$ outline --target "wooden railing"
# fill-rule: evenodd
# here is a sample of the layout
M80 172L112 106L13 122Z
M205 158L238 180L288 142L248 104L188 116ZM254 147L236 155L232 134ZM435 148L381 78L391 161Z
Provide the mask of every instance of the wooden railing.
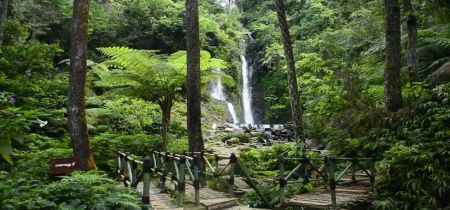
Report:
M142 208L144 210L151 209L150 202L150 183L153 171L152 170L153 167L151 159L147 157L142 161L137 160L132 158L129 154L118 151L117 154L118 167L117 171L118 179L122 179L125 187L130 187L137 188L139 182L142 181L143 183Z
M166 188L166 183L168 178L175 184L177 193L177 202L178 206L182 206L184 197L186 184L191 184L194 188L195 202L198 206L200 202L200 193L201 185L205 186L208 179L226 179L228 184L227 191L233 197L236 172L239 168L240 174L255 191L264 203L273 209L273 204L265 197L261 193L254 181L246 172L245 168L241 165L237 156L233 153L229 156L220 156L216 154L201 152L186 153L182 155L172 153L153 151L141 161L133 158L127 153L117 151L118 170L117 168L118 179L123 180L124 187L131 187L136 188L139 182L143 181L142 209L150 209L150 182L153 175L158 175L163 189ZM350 174L351 178L350 182L354 183L362 181L370 181L371 186L371 190L373 190L375 179L374 159L370 158L339 158L328 156L321 158L288 158L283 155L279 157L279 178L280 205L282 206L286 203L285 196L286 185L300 182L305 183L322 181L329 185L333 209L337 209L336 192L336 185L341 183L348 182L342 179L346 174ZM357 179L356 174L357 170L362 170L367 178ZM286 170L286 164L294 162L295 167L291 170ZM342 172L337 171L337 162L344 165ZM226 159L227 163L224 167L220 167L219 162ZM311 177L312 172L316 173L316 177ZM322 164L322 168L315 167ZM361 164L368 161L368 164Z
M150 182L153 175L159 175L161 186L164 190L168 177L176 185L177 197L177 205L182 207L185 191L185 185L188 184L194 186L195 202L198 206L200 202L200 186L203 182L205 186L208 179L227 179L228 187L227 191L232 197L234 193L234 186L236 173L236 169L239 168L244 177L250 185L268 206L272 206L261 193L252 179L247 174L234 153L228 157L204 152L195 152L182 155L171 153L153 151L141 161L132 158L129 154L117 151L118 169L117 168L118 179L123 180L124 187L131 187L136 188L139 182L143 181L143 190L142 201L143 209L150 209L150 201L149 197L150 191ZM218 162L222 160L227 160L228 162L225 167L220 167ZM208 160L212 157L213 161Z
M329 185L331 194L332 208L337 210L336 191L336 185L345 182L341 180L346 174L351 173L351 182L354 183L362 181L370 181L372 192L374 188L375 179L374 158L338 158L331 156L327 156L322 159L314 158L287 158L283 156L279 156L279 166L280 170L279 174L280 196L280 205L282 206L286 203L285 198L285 193L286 185L289 184L302 182L303 183L308 183L311 181L322 181ZM364 172L364 175L368 177L363 179L356 179L356 172L358 168ZM296 162L296 166L290 171L285 170L285 165L289 162ZM312 161L322 162L324 168L320 169L311 164ZM344 163L345 167L341 172L337 171L337 163ZM294 179L292 175L301 170L300 177ZM311 172L315 172L319 179L311 178ZM369 164L368 169L360 162L363 162L368 160Z

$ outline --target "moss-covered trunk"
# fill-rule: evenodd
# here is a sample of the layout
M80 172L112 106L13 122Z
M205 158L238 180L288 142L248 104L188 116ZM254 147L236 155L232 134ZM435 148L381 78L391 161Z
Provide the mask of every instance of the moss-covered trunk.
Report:
M289 90L291 111L294 124L294 129L295 135L297 140L304 140L303 136L302 113L299 98L299 93L296 74L294 57L293 52L292 44L289 32L289 28L287 22L285 13L283 0L276 0L276 11L278 16L279 24L281 30L282 38L287 65L288 70L287 75Z
M96 168L90 145L86 119L86 113L85 100L86 94L85 90L86 86L87 66L87 51L88 29L89 7L89 0L74 0L73 5L72 32L71 37L70 61L69 82L68 105L68 117L69 131L72 143L74 155L77 158L81 161L81 170L91 170Z
M162 124L161 131L162 147L162 151L166 152L167 151L168 139L169 128L171 115L171 110L173 105L173 101L171 100L165 100L160 103L159 104L162 111L161 120Z
M201 127L201 111L200 68L200 50L199 27L199 21L198 0L186 0L186 26L187 58L187 122L189 146L189 150L192 152L197 152L202 151L204 147L203 143Z
M417 41L417 32L417 20L412 7L411 0L403 0L403 8L406 16L408 32L408 59L409 77L409 81L412 82L418 81L418 75L417 71L418 67Z
M385 52L386 56L385 87L386 107L388 111L395 112L399 110L403 106L403 102L401 90L401 80L400 76L401 66L401 43L400 20L400 4L399 0L385 0L386 28L385 37L386 35L386 47Z

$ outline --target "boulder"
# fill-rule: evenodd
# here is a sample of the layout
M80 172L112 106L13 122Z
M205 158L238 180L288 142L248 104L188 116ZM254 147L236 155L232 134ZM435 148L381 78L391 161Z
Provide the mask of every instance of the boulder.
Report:
M250 135L253 137L256 137L260 135L260 133L258 132L252 131L251 133L250 131Z
M264 135L272 135L272 131L271 130L269 131L264 131Z
M429 81L431 86L433 87L446 83L450 81L450 62L448 62L444 64L430 75Z
M239 143L239 139L235 137L231 138L225 141L225 142L227 145L231 145L238 144Z
M224 132L231 133L235 130L232 128L226 128L225 127Z

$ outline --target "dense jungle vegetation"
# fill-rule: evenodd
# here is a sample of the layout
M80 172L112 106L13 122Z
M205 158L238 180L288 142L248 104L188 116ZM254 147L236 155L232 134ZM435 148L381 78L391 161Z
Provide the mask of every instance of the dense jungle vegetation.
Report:
M113 180L116 167L116 151L121 150L143 157L153 150L165 150L179 153L203 149L203 141L223 141L208 135L211 125L227 123L226 109L207 94L207 83L220 77L228 92L227 96L236 106L238 115L242 115L240 98L242 80L240 55L247 54L253 64L253 103L258 124L289 124L294 121L291 110L292 97L287 75L290 71L275 4L283 0L238 0L229 11L214 0L199 0L199 43L198 72L194 74L195 45L186 8L191 0L0 0L0 209L139 209L140 199L135 191L121 187ZM283 144L260 150L248 148L241 151L240 156L252 175L261 177L268 176L277 170L276 156L282 153L296 156L298 147L305 147L303 140L308 139L323 145L331 145L330 154L341 156L357 155L376 158L377 179L371 209L449 209L450 203L450 75L450 2L445 0L284 0L284 6L291 39L301 114L301 139L297 145ZM56 180L50 178L49 160L59 158L78 156L82 150L77 150L77 140L92 152L86 160L86 172L76 172ZM74 2L89 4L87 49L77 46L73 35L83 31L82 25L74 32L72 20L82 13L75 13ZM253 206L263 207L260 199L251 192L243 197L243 203ZM74 116L83 116L87 130L76 134ZM87 72L86 82L73 83L78 65ZM400 33L393 35L391 26L392 11L397 12ZM276 200L276 186L260 185L263 192ZM75 59L76 49L86 52L86 66ZM195 97L192 86L196 74L202 97ZM72 105L85 100L85 112L75 112ZM296 193L308 191L311 186L303 185L291 190ZM201 124L199 112L190 110L195 103L196 99L201 106ZM80 84L77 91L86 93L86 97L78 98L72 84ZM391 70L398 70L398 78L392 80ZM244 136L238 136L243 141L250 141ZM192 126L198 124L203 132ZM417 38L411 38L415 30Z

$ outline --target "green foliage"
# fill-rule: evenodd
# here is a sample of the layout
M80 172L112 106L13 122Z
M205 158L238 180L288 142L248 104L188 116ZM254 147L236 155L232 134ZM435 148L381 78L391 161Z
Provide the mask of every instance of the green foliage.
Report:
M280 196L279 193L279 186L274 183L262 183L257 185L257 187L265 198L267 198L270 203L274 206L278 204ZM287 198L300 194L309 192L313 189L313 185L311 183L307 184L295 183L297 184L290 184L286 185L285 194ZM254 190L252 190L247 193L240 199L244 205L247 205L251 207L268 208L268 207Z
M448 142L450 131L448 127L450 120L450 99L450 85L447 84L436 87L431 94L426 94L419 98L421 103L412 111L411 115L401 116L395 116L388 119L384 128L376 129L376 133L371 136L369 143L362 142L366 149L372 150L377 149L378 154L385 148L383 159L380 164L380 170L383 175L378 183L378 192L376 205L384 206L388 209L402 208L419 209L431 209L442 208L450 204L444 199L449 196L450 190L449 161L448 157L450 148Z
M449 54L450 46L450 39L448 38L450 35L450 24L446 23L447 24L437 24L419 31L419 41L418 56L421 61L419 65L419 72L421 77L424 78L438 68L443 64L448 61L450 61L450 52Z
M117 165L116 154L117 151L126 152L137 156L144 157L150 154L151 150L158 150L162 143L159 136L157 135L136 134L132 135L117 134L107 133L103 133L99 135L94 137L91 142L93 154L98 168L107 172L111 173L117 169Z
M35 41L31 41L24 44L20 44L5 46L0 47L0 68L7 75L12 76L24 74L30 77L35 74L43 74L48 73L52 70L54 65L53 60L55 56L59 55L62 51L57 44L47 44Z
M245 149L241 150L239 154L239 159L240 163L247 172L251 175L257 175L264 176L266 171L274 171L278 170L278 156L282 154L290 155L294 155L294 146L291 144L276 144L270 148L264 149L265 150Z
M19 108L11 107L3 107L2 105L2 110L0 110L0 118L2 119L0 122L0 154L8 163L13 164L13 161L11 157L12 151L12 145L13 141L14 141L22 145L23 141L23 134L31 129L29 127L35 123L39 123L38 118L39 114L34 110L30 111L24 111ZM0 98L3 102L6 99ZM9 100L15 100L13 97Z
M250 139L250 137L248 135L244 134L228 134L230 135L223 136L221 140L223 142L224 142L232 138L238 138L240 143L249 143Z
M0 205L6 209L140 209L137 193L125 188L120 188L115 181L100 175L89 173L74 173L69 176L64 177L60 180L52 182L45 183L35 180L29 180L22 178L12 178L7 174L0 174L1 178L6 181L0 187L3 193L0 196Z
M168 146L168 151L174 153L178 154L182 154L189 151L189 146L188 139L185 137L181 137L183 138L174 139L170 140Z
M159 106L153 103L147 102L141 99L137 99L122 97L117 97L110 100L101 100L106 97L92 97L88 102L89 104L96 105L102 105L98 108L91 108L87 109L87 118L90 130L92 131L99 132L108 132L117 131L128 134L144 133L159 130L159 127L154 124L160 121Z
M107 87L125 87L128 94L142 98L148 101L161 101L166 97L174 98L178 95L184 86L186 76L186 52L182 51L174 53L169 56L163 55L157 55L155 51L143 50L135 50L124 47L114 47L110 48L100 48L99 51L113 59L105 62L96 70L101 79L96 85ZM221 60L212 58L208 52L202 50L200 66L203 78L203 85L215 78L221 78L224 83L233 86L233 80L228 76L221 74L212 74L214 70L219 70L225 67L225 63ZM118 69L110 73L105 73L105 67L113 69Z

